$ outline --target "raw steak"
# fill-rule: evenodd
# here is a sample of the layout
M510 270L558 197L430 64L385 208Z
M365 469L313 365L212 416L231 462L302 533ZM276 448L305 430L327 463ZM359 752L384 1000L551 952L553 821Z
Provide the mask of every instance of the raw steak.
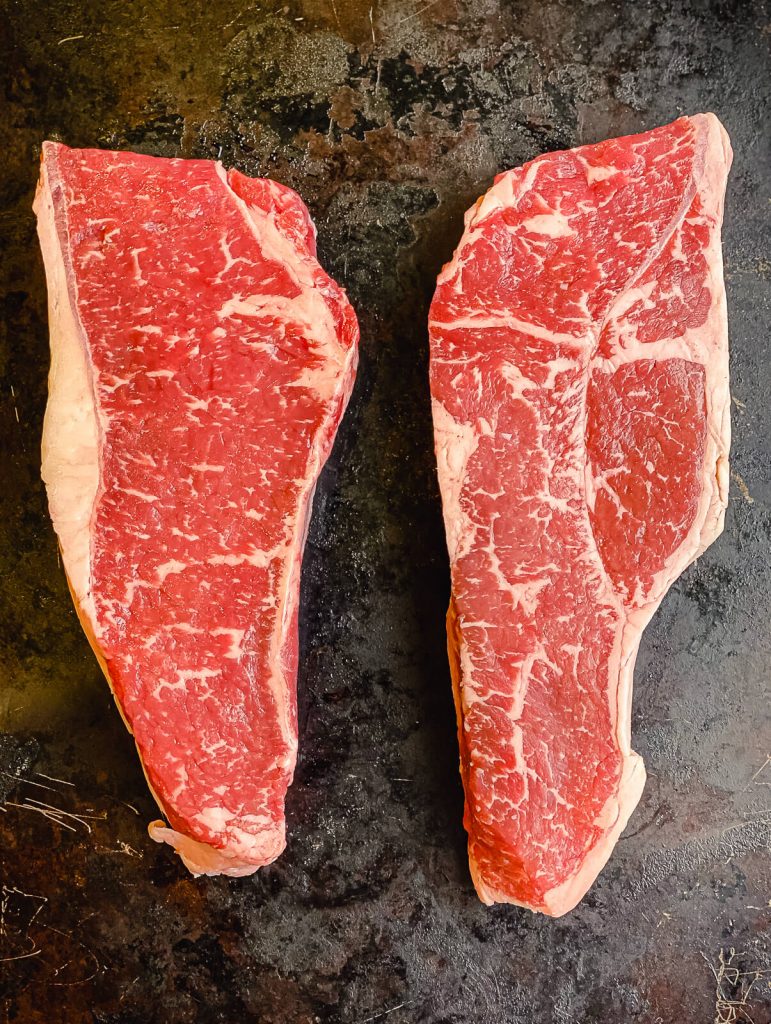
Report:
M720 243L723 197L732 151L719 121L710 114L684 118L652 132L546 155L503 175L466 216L466 230L451 263L441 273L430 313L431 381L437 458L452 576L448 642L457 712L471 872L481 900L516 903L555 916L574 908L602 868L641 795L645 776L642 760L629 746L633 666L642 632L671 583L721 532L728 490L729 405L726 314Z
M175 847L192 873L244 875L275 859L285 846L284 800L296 761L297 616L301 558L314 486L351 392L357 356L358 327L347 298L315 260L315 231L300 197L273 181L248 178L211 161L161 159L129 153L71 149L46 142L35 208L47 274L52 358L43 441L43 469L52 517L78 613L138 747L148 782L171 827L154 821L150 835Z

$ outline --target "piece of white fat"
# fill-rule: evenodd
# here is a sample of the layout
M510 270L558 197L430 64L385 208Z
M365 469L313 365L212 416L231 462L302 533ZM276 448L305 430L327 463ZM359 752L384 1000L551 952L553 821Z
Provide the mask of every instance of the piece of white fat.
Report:
M42 476L46 486L51 517L58 537L65 569L76 600L93 629L95 625L94 607L90 592L90 525L99 486L98 424L91 373L88 363L85 342L71 296L45 163L34 205L38 220L38 231L47 276L51 358L48 384L49 392L42 437Z

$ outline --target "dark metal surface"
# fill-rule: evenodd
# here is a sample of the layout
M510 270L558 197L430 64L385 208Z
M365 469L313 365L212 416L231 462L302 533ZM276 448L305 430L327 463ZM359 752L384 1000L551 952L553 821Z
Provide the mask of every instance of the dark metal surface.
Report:
M769 350L769 92L771 15L765 3L501 2L497 0L341 0L116 2L5 0L2 33L2 258L0 570L0 798L2 1021L122 1024L255 1021L261 1024L531 1024L680 1024L771 1019L769 938L771 745L767 700L771 657L771 354ZM650 127L699 110L715 110L727 126L736 149L725 234L734 402L733 486L725 533L672 590L644 639L636 673L634 743L650 770L645 795L609 865L580 908L559 922L477 902L467 872L455 734L443 635L448 576L433 462L427 380L426 312L436 272L460 234L462 213L498 172L540 152ZM362 324L362 359L355 396L319 492L303 571L300 767L288 801L289 847L278 863L247 880L191 879L169 850L150 843L144 828L155 812L132 747L72 610L46 513L37 457L48 365L44 283L30 207L43 138L75 144L207 157L291 184L304 196L319 224L321 259L348 289Z

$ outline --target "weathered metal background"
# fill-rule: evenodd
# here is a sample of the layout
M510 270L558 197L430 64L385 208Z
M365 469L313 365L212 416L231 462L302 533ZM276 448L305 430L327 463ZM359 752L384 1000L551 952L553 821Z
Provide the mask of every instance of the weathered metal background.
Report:
M0 20L3 334L0 340L0 694L1 1020L22 1022L340 1024L502 1024L771 1022L769 677L771 660L771 358L769 350L769 125L771 13L765 3L451 0L208 0L4 1ZM650 770L645 796L603 876L579 909L559 922L477 902L467 873L453 716L442 632L449 578L434 471L427 383L426 311L436 273L460 234L462 212L501 170L547 150L647 128L699 110L715 110L727 126L737 154L728 194L725 250L731 326L734 409L733 488L725 533L670 593L644 640L636 675L634 742ZM290 841L281 861L247 880L190 879L168 849L150 843L144 828L155 812L133 749L70 606L37 471L48 356L44 282L31 209L40 143L46 136L73 144L205 157L286 182L303 194L319 224L322 260L348 290L362 321L362 359L355 397L319 491L304 570L300 764L288 805Z

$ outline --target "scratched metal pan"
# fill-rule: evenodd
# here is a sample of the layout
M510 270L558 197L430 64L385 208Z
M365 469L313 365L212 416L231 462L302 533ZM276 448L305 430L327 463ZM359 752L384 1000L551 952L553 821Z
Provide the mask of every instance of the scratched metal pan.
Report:
M644 4L433 0L317 0L118 2L8 0L0 33L2 192L0 444L0 734L0 951L2 1020L24 1024L255 1021L265 1024L413 1024L608 1024L771 1020L769 948L771 737L768 713L771 604L771 459L768 250L771 176L767 139L770 18L767 4L658 0ZM672 590L644 637L636 674L634 741L650 772L644 797L604 873L577 911L558 921L478 902L468 876L444 631L448 573L432 454L425 321L435 275L460 235L463 212L497 173L540 152L655 126L699 109L715 111L730 131L736 155L727 201L725 251L732 348L733 480L725 533ZM362 359L355 395L318 493L303 574L299 768L288 802L289 846L278 863L245 880L191 879L171 852L150 842L144 829L155 813L132 747L71 607L45 510L38 451L47 369L45 287L30 208L41 141L48 136L78 146L128 148L161 155L216 157L248 173L272 175L303 194L319 224L321 259L348 290L362 324Z

